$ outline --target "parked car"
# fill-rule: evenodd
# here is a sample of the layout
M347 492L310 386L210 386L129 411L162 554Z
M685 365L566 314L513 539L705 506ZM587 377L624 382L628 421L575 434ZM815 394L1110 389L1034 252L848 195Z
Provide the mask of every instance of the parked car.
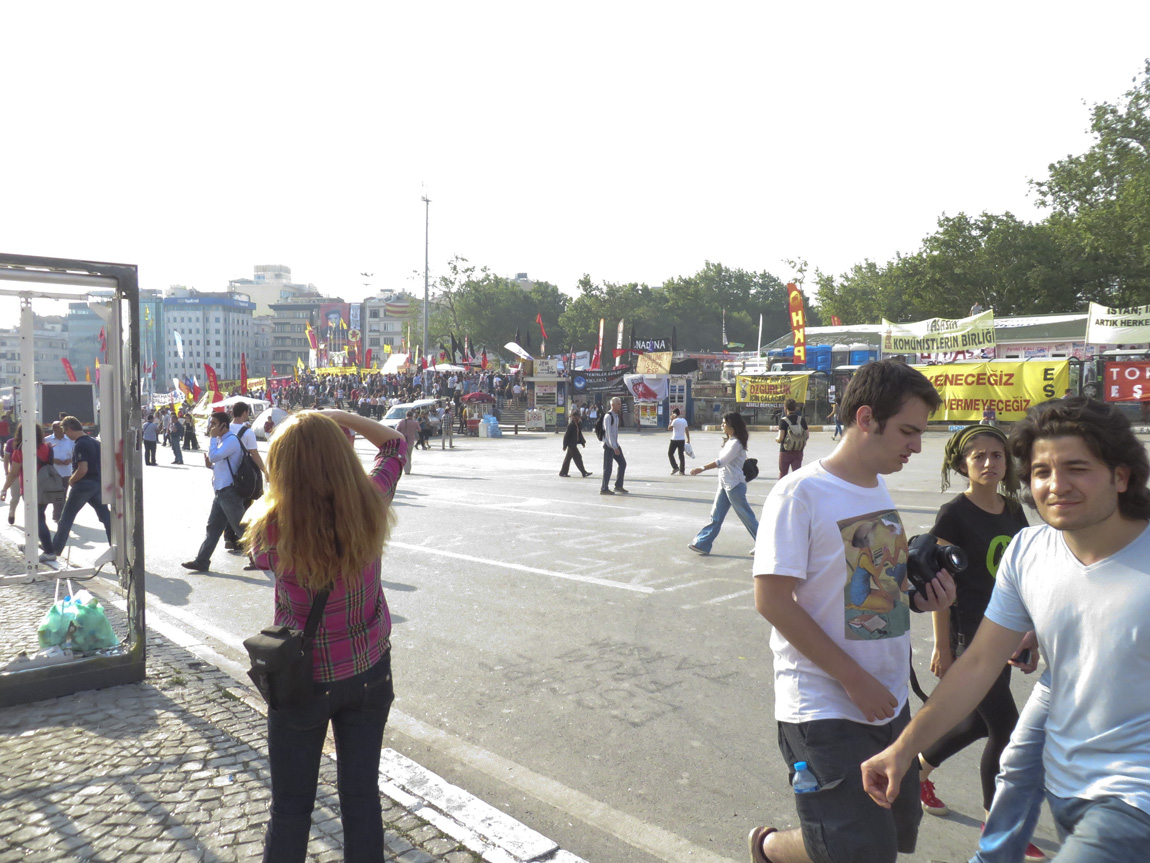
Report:
M408 410L422 411L424 407L428 409L430 422L433 429L433 434L439 434L439 419L436 412L442 400L437 399L423 399L408 403L398 404L389 409L380 422L384 425L394 429L405 416Z

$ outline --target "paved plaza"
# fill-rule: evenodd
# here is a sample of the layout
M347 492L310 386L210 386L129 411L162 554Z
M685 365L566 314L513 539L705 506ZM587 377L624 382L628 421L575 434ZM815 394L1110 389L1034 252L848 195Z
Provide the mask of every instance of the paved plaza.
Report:
M396 701L386 735L381 782L387 809L389 854L400 860L588 860L600 863L648 863L655 860L744 861L746 832L755 824L794 825L793 793L775 743L768 627L752 606L751 538L732 516L706 559L686 549L708 513L716 477L671 477L665 433L624 434L629 496L599 497L600 449L589 434L587 465L594 478L559 478L560 436L548 434L456 439L456 450L419 451L396 496L398 522L383 565L392 615ZM144 472L147 553L148 677L145 683L0 710L0 860L256 860L268 807L266 744L262 717L245 681L242 641L271 617L271 579L220 547L207 574L188 573L178 566L200 542L210 501L210 474L193 455L179 468L160 452L160 465ZM914 863L966 860L975 846L981 814L976 745L951 759L933 778L953 813L946 818L925 817ZM930 432L922 453L888 483L911 534L928 530L945 495L937 490L944 433ZM39 584L5 588L0 610L5 655L31 646L35 623L51 601L51 588ZM339 859L340 833L328 762L312 841L314 860ZM747 495L756 513L774 482L777 447L766 432L753 432L749 449L763 471ZM930 617L914 616L912 638L919 677L929 689ZM80 564L103 551L102 530L80 519L72 559ZM720 436L695 432L696 465L714 458ZM5 572L17 570L16 529L8 527L0 544ZM111 582L90 583L118 616L122 604ZM830 452L829 431L814 431L807 458ZM1049 852L1057 846L1045 812L1035 841ZM1021 705L1034 679L1014 674L1014 694Z

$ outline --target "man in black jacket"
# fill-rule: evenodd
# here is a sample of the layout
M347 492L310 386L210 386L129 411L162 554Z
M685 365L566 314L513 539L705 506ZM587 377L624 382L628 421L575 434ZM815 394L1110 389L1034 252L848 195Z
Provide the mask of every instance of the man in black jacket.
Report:
M559 475L567 478L570 465L573 460L576 467L585 478L591 475L585 468L578 447L585 445L585 440L580 428L580 416L577 408L572 408L569 424L566 429L562 445L565 451L565 455Z

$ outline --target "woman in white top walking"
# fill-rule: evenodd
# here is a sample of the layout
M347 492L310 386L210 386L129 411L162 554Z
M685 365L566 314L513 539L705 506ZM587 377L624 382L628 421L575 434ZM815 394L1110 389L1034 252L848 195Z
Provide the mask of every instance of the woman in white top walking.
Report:
M719 484L710 515L710 522L702 528L689 546L690 550L706 555L710 553L715 538L719 533L728 511L733 507L737 515L753 538L757 536L758 522L746 498L746 480L742 469L747 456L748 431L741 414L732 412L724 415L723 430L726 436L719 455L712 463L691 471L692 477L708 469L719 468Z

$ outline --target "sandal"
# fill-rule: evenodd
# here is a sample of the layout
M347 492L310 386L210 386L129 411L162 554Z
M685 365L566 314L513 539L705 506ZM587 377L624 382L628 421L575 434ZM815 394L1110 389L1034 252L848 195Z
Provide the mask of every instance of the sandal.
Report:
M762 846L763 839L772 833L777 832L777 828L761 827L756 827L749 833L748 840L752 863L771 863L770 859L765 855Z

